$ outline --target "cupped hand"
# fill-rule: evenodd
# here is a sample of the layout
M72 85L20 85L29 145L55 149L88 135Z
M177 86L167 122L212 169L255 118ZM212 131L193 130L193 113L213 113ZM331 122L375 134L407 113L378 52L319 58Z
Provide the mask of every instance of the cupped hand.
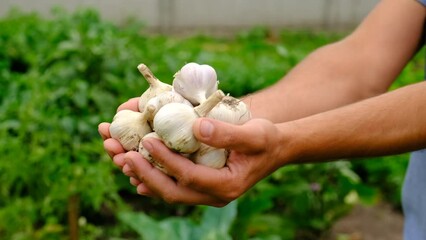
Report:
M272 122L261 119L253 119L245 124L240 126L233 125L207 118L199 118L193 126L195 137L202 142L214 147L230 149L230 154L226 166L220 169L215 169L197 164L168 149L161 141L151 138L144 140L143 144L157 162L164 166L172 177L166 175L148 162L139 154L135 152L129 152L124 155L124 160L131 170L134 184L138 183L137 188L138 194L154 197L159 197L169 203L200 204L216 206L224 206L240 196L256 183L274 171L282 165L281 159L283 155L281 135L279 130Z

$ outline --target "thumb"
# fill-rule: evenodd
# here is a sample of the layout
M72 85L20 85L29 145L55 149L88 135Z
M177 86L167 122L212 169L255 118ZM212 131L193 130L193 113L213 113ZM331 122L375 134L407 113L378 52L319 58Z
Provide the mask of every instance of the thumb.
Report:
M255 152L262 151L265 147L265 141L263 141L262 132L263 127L255 121L250 121L243 125L236 125L208 118L198 118L193 125L193 131L196 138L200 141L208 145L218 148L222 148L234 150L241 152Z

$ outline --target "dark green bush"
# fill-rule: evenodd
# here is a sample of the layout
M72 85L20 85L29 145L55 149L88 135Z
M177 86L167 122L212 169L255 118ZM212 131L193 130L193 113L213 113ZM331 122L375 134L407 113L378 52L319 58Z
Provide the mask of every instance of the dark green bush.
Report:
M180 226L179 234L190 234L193 240L204 229L211 231L201 239L216 237L243 239L315 239L350 208L351 204L359 198L366 200L376 199L381 188L398 205L398 198L394 190L399 187L406 162L388 165L369 164L365 161L357 163L355 169L350 162L340 162L282 168L257 185L238 201L223 209L167 205L158 200L136 196L127 179L113 165L104 150L96 129L99 122L111 120L117 106L126 99L140 95L148 86L135 67L142 62L148 65L159 78L170 84L173 75L184 63L193 61L212 65L217 70L221 89L235 96L240 96L271 85L316 47L338 39L339 35L323 33L284 31L279 36L259 27L239 34L234 38L222 39L202 36L184 38L144 35L142 25L131 21L122 28L101 19L95 10L81 10L72 14L56 9L49 20L34 14L26 14L14 11L0 21L0 234L5 239L62 239L69 235L70 225L78 223L82 239L109 239L113 237L124 239L152 236L140 232L145 226L171 232L161 233L168 236ZM404 72L403 76L409 80L417 76ZM417 63L413 63L408 69L418 72ZM221 218L228 226L222 226L217 223ZM208 225L218 226L212 230ZM78 218L73 217L73 213L78 213Z

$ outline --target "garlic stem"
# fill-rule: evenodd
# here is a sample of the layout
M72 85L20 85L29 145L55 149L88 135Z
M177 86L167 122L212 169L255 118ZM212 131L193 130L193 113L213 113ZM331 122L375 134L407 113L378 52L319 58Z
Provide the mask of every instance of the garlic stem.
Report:
M148 82L150 86L140 97L138 103L138 107L140 112L143 112L146 104L150 99L164 92L170 91L172 90L172 86L168 84L162 82L157 78L154 75L148 67L144 64L139 64L137 68L147 81Z
M156 78L150 69L144 64L139 64L137 67L139 71L144 77L147 81L151 87L155 87L159 85L159 82L162 82L157 78Z
M213 94L209 96L206 100L196 107L194 107L194 111L196 112L199 117L204 117L221 101L225 96L225 95L222 90L218 90L213 93Z

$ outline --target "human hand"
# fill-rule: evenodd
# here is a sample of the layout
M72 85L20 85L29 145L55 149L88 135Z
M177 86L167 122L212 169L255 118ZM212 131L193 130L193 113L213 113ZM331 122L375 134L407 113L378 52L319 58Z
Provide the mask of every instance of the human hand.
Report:
M283 156L281 135L275 125L269 121L261 119L254 119L241 126L237 126L206 118L200 118L194 123L193 130L196 138L202 142L218 148L225 148L231 150L226 166L221 169L215 169L197 164L168 149L161 141L151 138L144 140L143 144L145 149L149 151L153 158L165 168L172 177L168 176L153 166L138 153L130 151L124 154L124 161L130 169L133 177L132 184L136 185L138 194L153 197L159 197L169 203L200 204L216 206L224 206L240 196L256 183L284 164L280 160Z

